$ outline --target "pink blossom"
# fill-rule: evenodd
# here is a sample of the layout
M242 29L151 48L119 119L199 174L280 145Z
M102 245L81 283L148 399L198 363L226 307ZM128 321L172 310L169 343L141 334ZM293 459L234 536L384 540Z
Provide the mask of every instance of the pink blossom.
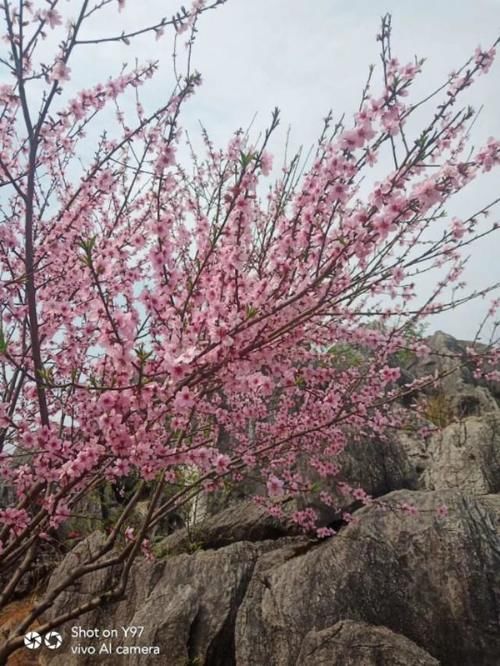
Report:
M488 72L493 62L496 55L496 51L495 48L492 48L488 51L482 51L480 47L476 48L474 56L475 62L481 69L484 73Z
M71 69L62 61L57 61L50 72L49 79L53 81L70 81L70 75Z
M187 386L184 386L181 390L177 392L174 401L174 407L181 411L190 410L194 406L195 402L193 394Z
M227 455L223 454L217 454L215 461L215 468L218 473L223 474L229 470L229 466L232 460Z
M175 151L173 147L167 144L160 153L156 162L157 171L161 171L175 163Z
M418 128L415 99L403 103L421 64L385 57L386 72L372 82L352 126L329 128L303 171L295 161L274 171L265 133L255 141L239 130L222 149L203 131L199 141L182 133L182 113L200 78L179 79L174 93L149 110L150 97L139 89L157 70L156 65L130 66L111 78L106 73L76 93L58 85L48 86L42 107L36 94L26 100L35 130L37 179L30 179L32 135L18 117L21 82L44 72L53 81L66 82L70 77L71 39L48 61L35 39L11 85L0 87L0 181L4 224L0 224L0 437L5 440L0 460L0 479L16 496L0 516L7 528L3 547L11 547L16 535L60 526L97 481L113 484L128 478L150 481L164 475L168 497L177 494L189 470L200 482L178 501L190 501L195 492L216 492L250 478L264 479L260 505L283 520L290 507L281 498L311 497L340 514L339 497L368 504L373 500L364 490L343 482L342 451L351 443L381 441L408 424L394 382L407 394L420 392L430 378L408 381L390 361L402 349L428 356L428 346L405 335L405 325L451 308L448 298L463 289L463 262L476 235L491 231L481 215L461 221L439 219L451 199L483 174L500 166L500 142L493 137L470 153L466 114L458 112L460 92L472 83L472 74L488 70L493 53L480 50L433 105L428 99L429 128ZM500 351L489 349L470 358L476 380L499 379ZM294 523L323 539L332 534L311 507L292 513ZM195 15L207 5L196 1L176 26L182 31L197 28ZM60 25L58 12L47 9L46 28ZM423 275L429 292L422 302L417 275ZM143 34L152 40L163 31L161 22ZM485 304L490 317L497 318L500 301ZM407 502L400 511L414 516L418 509ZM379 158L378 183L369 167ZM419 436L429 437L434 427L419 428ZM29 513L16 513L16 506L29 506ZM412 130L402 137L406 117ZM22 536L19 551L28 544Z
M212 458L212 453L207 447L203 447L193 452L193 459L195 463L199 465L204 469L208 468Z
M355 149L363 146L364 142L364 137L355 130L350 130L343 133L340 138L340 144L343 149L351 151Z
M297 511L292 514L292 520L301 527L304 531L311 531L316 529L317 514L312 508L308 508L301 511Z
M284 494L284 482L280 479L274 475L270 475L266 484L268 493L270 497L278 497Z
M402 370L398 367L391 367L385 366L381 371L382 380L385 384L397 381L399 378Z
M68 507L64 503L60 502L56 507L52 514L50 518L49 524L52 528L56 528L60 526L70 515L70 511Z
M369 503L370 499L366 492L362 489L361 488L357 488L352 491L352 495L354 499L362 501L364 503Z
M436 513L439 518L444 518L448 516L449 510L448 512L448 507L445 505L441 505L436 509Z
M99 174L99 176L97 180L97 184L98 188L104 191L108 191L112 187L113 183L113 175L111 171L107 170Z
M47 21L51 29L55 29L58 25L62 25L62 18L58 11L54 8L43 11L41 15L43 19Z
M149 539L143 539L141 543L141 550L146 560L152 562L156 559L152 549L151 543Z
M358 138L358 145L362 146L376 135L376 133L371 124L366 122L357 127L354 131Z
M269 515L279 520L283 520L284 516L284 512L282 508L279 504L273 504L273 505L267 508Z
M420 343L415 346L414 351L416 355L420 358L423 358L429 355L430 351L428 345L424 343Z
M392 275L393 278L395 283L399 284L404 279L405 275L404 271L401 267L397 267L393 270Z
M271 172L273 163L273 159L271 155L266 151L264 151L261 156L260 161L260 165L263 176L269 176Z
M463 222L462 222L458 220L454 220L453 222L452 231L453 237L458 240L462 238L465 234L465 228Z
M389 234L393 227L392 219L385 215L381 215L375 219L373 224L374 228L382 240L386 238Z
M407 502L405 502L401 504L401 509L410 516L415 517L419 514L419 512L418 508L414 505Z
M12 529L15 534L19 534L26 528L29 523L29 516L24 509L10 508L6 508L4 509L0 509L0 522Z

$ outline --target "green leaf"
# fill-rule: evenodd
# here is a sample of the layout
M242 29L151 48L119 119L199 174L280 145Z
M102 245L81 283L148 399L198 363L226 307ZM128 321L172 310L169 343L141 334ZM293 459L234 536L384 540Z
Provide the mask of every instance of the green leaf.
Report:
M254 158L255 160L255 153L249 152L251 153L244 153L240 150L240 162L243 169L247 169L245 168L251 163Z
M250 305L247 305L246 308L246 315L247 319L250 319L256 316L258 312L258 310L254 307Z
M302 375L297 374L295 378L295 382L296 386L300 388L304 388L306 386L306 382Z
M138 358L143 365L152 354L152 351L146 351L146 349L143 343L141 343L138 347L134 349L135 352Z
M3 334L3 331L0 330L0 354L2 354L6 353L8 344Z

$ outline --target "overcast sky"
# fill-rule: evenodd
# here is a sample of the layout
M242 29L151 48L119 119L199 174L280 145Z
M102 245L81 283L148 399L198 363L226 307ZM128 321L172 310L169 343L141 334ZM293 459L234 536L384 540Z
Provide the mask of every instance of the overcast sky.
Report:
M231 133L239 127L247 127L256 112L255 133L265 128L273 108L278 105L282 113L282 126L273 146L276 155L282 154L285 132L290 125L293 146L310 146L318 136L323 118L331 107L336 117L345 111L350 114L356 109L370 63L378 64L378 45L375 39L382 13L391 12L393 16L393 52L404 62L416 55L428 58L416 89L423 94L443 81L453 68L463 63L478 44L488 47L500 33L500 0L229 0L223 7L203 15L194 54L194 65L203 75L203 85L189 104L184 123L193 132L201 119L216 143L225 145ZM161 58L163 70L149 93L153 104L169 93L171 86L171 40L138 39L129 47L122 45L88 47L82 56L78 82L85 86L101 74L116 72L120 64L138 53L142 58ZM114 10L102 14L86 34L93 35L119 34L122 28L140 27L165 14L170 15L182 3L172 0L127 0L127 9L121 15ZM500 138L500 61L475 85L465 102L485 107L474 128L473 140L477 145L493 134ZM477 248L466 277L470 286L481 287L500 279L500 237L499 233ZM461 215L472 212L500 193L500 176L498 172L471 188L446 210L453 214ZM441 327L461 337L472 335L485 307L480 302L456 313L449 313L433 320L432 328Z

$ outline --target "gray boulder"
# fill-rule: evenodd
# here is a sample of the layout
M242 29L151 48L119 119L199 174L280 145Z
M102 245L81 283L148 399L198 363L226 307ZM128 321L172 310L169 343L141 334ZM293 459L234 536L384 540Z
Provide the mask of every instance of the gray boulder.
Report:
M340 520L343 512L351 512L360 507L361 503L353 498L351 494L343 494L339 489L339 482L344 482L353 488L360 488L373 497L380 497L392 491L402 489L417 489L419 485L419 478L427 463L428 458L426 441L418 437L409 430L383 439L375 437L349 442L344 450L337 457L335 461L339 467L339 474L332 480L321 479L313 469L305 468L306 475L312 482L317 482L335 498L334 506L325 505L316 493L303 495L299 502L299 508L313 507L318 515L320 525L333 524Z
M306 635L311 631L321 631L346 618L384 626L409 638L447 666L497 666L500 662L500 536L497 529L497 517L483 502L452 492L424 492L396 491L383 498L380 504L364 508L356 514L357 520L339 534L301 556L281 561L279 552L271 553L256 571L238 615L236 626L237 663L243 666L259 666L265 662L276 666L296 665ZM405 504L417 507L418 516L411 515L402 508ZM448 517L440 517L436 512L441 505L448 506Z
M49 666L84 666L98 664L133 666L145 663L173 666L185 666L190 663L217 666L231 666L234 662L234 628L237 610L243 599L257 560L262 553L275 548L289 550L291 554L302 553L310 547L310 542L302 537L292 540L263 541L257 544L246 542L235 543L223 548L169 557L161 561L149 562L140 557L131 569L126 596L122 601L106 606L67 623L60 630L64 638L63 648L50 655ZM109 569L88 574L66 592L58 597L44 619L48 620L72 611L80 604L107 588L118 571ZM54 573L48 584L47 594L88 555L95 554L104 541L104 536L98 533L92 535L69 554ZM119 636L107 639L85 636L85 630L93 628L118 630ZM124 654L116 653L118 646L127 648L157 646L160 654L139 652ZM141 636L123 636L121 627L144 627ZM82 638L71 638L71 627L82 626ZM95 647L96 653L73 652L79 644L83 648ZM103 643L111 643L113 652L98 653Z
M430 461L422 477L422 487L430 490L455 488L473 494L495 493L500 491L500 413L492 413L477 417L471 417L451 424L431 437L428 447Z
M500 408L497 402L490 392L488 388L480 386L465 386L455 393L448 396L450 410L453 416L458 420L471 416L478 416L492 412L500 413Z
M500 399L500 382L480 379L474 376L474 366L468 357L467 348L471 346L479 353L485 352L488 348L484 344L459 340L441 330L424 339L430 350L429 356L422 358L414 358L410 361L403 364L403 369L408 377L419 378L426 376L432 376L436 372L446 375L440 379L438 386L426 387L425 392L433 394L439 391L452 398L457 417L463 416L476 415L483 412L499 409L496 401ZM491 370L491 365L486 364L485 368ZM483 391L474 391L479 388Z
M414 377L419 378L426 376L432 376L435 372L442 373L450 373L441 379L440 386L445 393L450 394L458 392L466 385L472 385L476 384L470 364L466 364L466 344L462 343L453 337L439 330L424 340L431 352L427 357L416 359L409 363L406 368Z
M313 630L307 634L302 644L296 666L311 664L316 666L439 666L439 662L425 651L403 636L396 634L384 627L370 625L349 620L343 620L332 627L319 631Z
M158 543L157 552L162 556L183 552L192 552L199 549L219 548L238 541L258 542L298 534L297 526L287 522L281 522L271 516L265 508L250 500L237 502L216 514L205 518L191 527L178 530Z

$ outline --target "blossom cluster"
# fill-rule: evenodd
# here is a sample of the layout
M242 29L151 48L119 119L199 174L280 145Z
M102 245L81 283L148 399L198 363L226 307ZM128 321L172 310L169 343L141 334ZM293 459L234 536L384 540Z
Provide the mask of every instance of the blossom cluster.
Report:
M425 378L406 385L394 358L402 349L421 357L428 352L423 341L406 336L408 324L454 304L439 301L448 283L460 285L464 248L477 237L475 219L443 218L443 205L480 175L500 165L500 141L492 139L469 156L466 143L470 110L455 111L461 92L490 67L495 50L477 51L468 68L451 77L429 125L414 137L408 120L418 105L409 95L423 64L388 58L380 87L366 90L359 110L330 136L326 131L303 179L294 179L297 162L287 163L263 197L274 169L268 142L280 119L276 111L264 138L256 142L238 132L218 151L205 133L205 155L196 155L190 171L181 163L180 111L201 80L191 72L159 110L147 115L138 99L138 88L158 71L154 63L138 67L68 98L64 94L71 71L67 44L45 71L42 106L58 92L63 96L58 113L41 112L35 134L19 125L25 81L0 88L0 97L7 108L0 119L0 185L9 190L0 225L1 367L0 433L5 455L0 459L0 475L15 491L18 503L30 498L29 510L9 508L1 511L6 545L29 531L32 522L41 534L66 520L86 489L127 479L162 480L174 494L192 486L207 492L249 476L257 477L275 515L281 514L281 500L312 492L315 478L328 489L321 499L332 503L332 488L366 504L373 500L364 490L342 483L338 458L348 442L382 438L401 423L396 401L425 383ZM100 134L90 160L85 131L108 103L118 105L119 139ZM415 284L419 274L434 269L442 275L429 301L419 306ZM316 530L317 516L312 508L295 511L291 518L303 529ZM394 166L381 180L369 179L385 150L394 155ZM35 16L33 24L58 29L61 17L53 7ZM206 3L197 0L177 30L192 29ZM138 122L129 126L119 101L132 93ZM331 536L331 528L319 528L318 537ZM477 372L499 373L478 363ZM372 184L367 193L360 186L365 179ZM151 553L148 541L141 541L144 553Z

